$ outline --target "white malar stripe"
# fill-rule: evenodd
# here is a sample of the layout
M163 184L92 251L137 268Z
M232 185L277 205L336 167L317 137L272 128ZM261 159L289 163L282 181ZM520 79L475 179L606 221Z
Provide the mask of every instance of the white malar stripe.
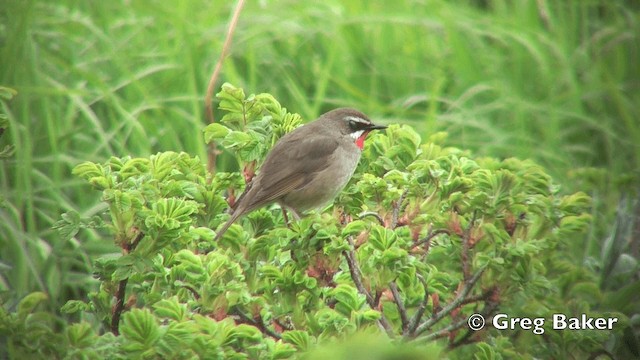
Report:
M350 133L350 136L355 140L357 140L364 132L364 130L360 130Z
M370 121L357 117L351 116L347 116L343 118L346 121L352 121L363 124L369 125L370 123Z

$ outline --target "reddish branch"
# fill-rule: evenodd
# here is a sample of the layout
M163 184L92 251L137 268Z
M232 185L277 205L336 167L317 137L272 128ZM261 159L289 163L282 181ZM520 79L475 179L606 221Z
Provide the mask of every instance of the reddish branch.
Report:
M421 276L417 275L424 288L425 295L415 314L410 318L395 280L389 284L389 289L396 304L402 325L402 334L404 339L409 340L419 336L421 340L430 340L448 336L452 336L453 332L463 328L466 324L466 319L453 322L446 327L430 334L422 336L421 335L447 316L457 313L461 306L472 303L486 302L482 313L487 315L494 311L497 306L497 302L492 300L495 289L488 290L482 294L473 296L469 295L484 272L484 268L480 269L471 276L470 250L473 246L471 236L478 212L474 212L469 224L462 235L462 262L463 278L462 287L453 300L442 308L434 306L433 313L429 319L423 322L422 320L430 298L426 282ZM381 293L377 293L375 297L364 285L362 278L362 274L356 259L354 242L352 237L346 237L349 244L349 250L343 252L348 264L351 277L359 293L364 295L369 306L376 310L379 306ZM413 244L414 248L427 243L440 234L450 234L450 230L444 229L430 231L426 237L417 241ZM382 313L378 324L390 337L394 337L393 329ZM474 333L470 331L454 342L451 340L450 347L454 347L467 343ZM391 224L392 228L397 225L397 219L404 195L394 205L394 211ZM375 213L363 213L359 217L370 216L380 217Z
M453 323L446 327L437 331L420 338L421 341L426 342L437 339L449 336L452 332L460 329L466 325L468 320L463 319Z
M126 288L128 281L128 277L119 281L117 290L114 295L116 299L115 305L112 310L111 331L114 335L119 336L119 326L121 315L124 310L125 306L125 302ZM125 241L122 246L123 252L125 255L129 253L135 249L144 236L144 232L139 232L135 238L130 243Z
M470 264L471 232L476 220L477 215L477 211L474 211L471 219L464 233L462 241L462 250L461 254L462 258L462 265L463 277L466 282L471 275L470 272L471 265Z
M449 235L450 231L446 229L437 229L439 230L431 231L425 238L421 239L413 244L412 248L415 248L429 242L435 237L442 234L446 234Z
M481 300L487 301L486 302L483 308L479 313L484 317L482 318L487 318L496 310L498 306L498 302L492 300L493 295L496 290L496 288L484 293L483 295L487 294L485 298ZM476 342L471 337L478 332L474 330L468 329L466 333L455 341L451 341L448 347L450 349L471 343ZM462 326L457 328L451 331L458 330L466 324L466 319L460 321L463 322Z
M111 330L112 333L117 336L119 335L119 324L121 316L123 310L125 305L124 300L128 278L125 278L119 282L118 287L115 294L116 302L114 306L112 311Z
M259 314L254 316L253 318L247 315L236 307L232 308L232 313L236 315L240 318L241 322L247 324L254 326L260 330L264 334L278 340L282 338L281 334L278 333L266 326L262 318Z
M429 329L447 315L451 313L456 309L464 304L468 301L468 296L471 291L484 272L484 267L475 273L472 277L464 281L464 286L458 294L452 301L439 311L434 313L431 318L418 326L413 334L409 334L411 338L419 335ZM428 336L434 335L432 334Z

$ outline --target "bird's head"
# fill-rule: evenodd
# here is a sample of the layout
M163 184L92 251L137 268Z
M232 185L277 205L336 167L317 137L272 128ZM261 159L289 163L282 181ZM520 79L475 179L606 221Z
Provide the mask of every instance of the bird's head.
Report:
M339 130L340 134L351 137L357 146L361 149L363 148L365 138L372 130L388 128L384 125L376 125L363 113L357 110L349 108L339 108L326 113L322 117L330 122Z

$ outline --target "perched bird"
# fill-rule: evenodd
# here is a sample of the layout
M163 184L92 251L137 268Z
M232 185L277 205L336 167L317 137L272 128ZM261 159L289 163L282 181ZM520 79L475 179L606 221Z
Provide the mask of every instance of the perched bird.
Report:
M376 129L385 129L386 126L373 124L362 112L348 108L338 108L324 114L314 121L300 127L282 137L268 154L256 177L250 182L242 195L238 198L230 218L217 232L215 240L220 239L229 227L241 216L265 205L276 202L284 209L292 211L295 217L299 219L303 212L321 207L332 201L345 186L354 173L362 151L365 139L369 132Z

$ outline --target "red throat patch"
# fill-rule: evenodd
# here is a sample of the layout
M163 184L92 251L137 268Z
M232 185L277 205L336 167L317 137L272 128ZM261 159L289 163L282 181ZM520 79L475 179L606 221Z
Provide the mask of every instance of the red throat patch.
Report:
M358 138L357 139L355 143L358 147L361 151L362 150L364 145L364 141L366 138L369 132L370 131L364 131L361 136Z

